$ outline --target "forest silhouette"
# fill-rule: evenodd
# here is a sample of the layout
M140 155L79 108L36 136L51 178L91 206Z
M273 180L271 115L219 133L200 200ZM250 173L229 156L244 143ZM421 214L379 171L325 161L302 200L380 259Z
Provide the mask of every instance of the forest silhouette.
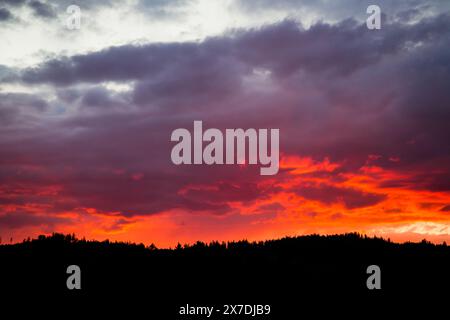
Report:
M98 297L120 299L145 299L157 308L176 312L176 306L189 302L218 303L269 303L279 306L277 313L288 312L300 301L305 304L329 297L362 301L382 301L391 303L406 295L419 295L449 291L450 247L445 244L434 244L424 240L418 243L396 243L381 238L364 236L356 233L337 235L312 235L257 242L242 241L181 244L172 249L160 249L153 245L105 241L90 241L71 235L55 233L49 236L40 235L37 239L27 239L21 243L0 245L0 273L3 277L1 287L8 292L23 292L82 299ZM68 290L66 286L66 268L70 265L77 265L81 268L82 290ZM369 290L366 285L368 275L366 270L369 265L378 265L381 270L381 290Z

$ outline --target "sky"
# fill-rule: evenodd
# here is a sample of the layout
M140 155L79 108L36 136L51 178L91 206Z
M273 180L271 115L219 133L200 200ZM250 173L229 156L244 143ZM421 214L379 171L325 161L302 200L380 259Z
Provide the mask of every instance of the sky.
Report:
M261 240L315 233L326 234L353 232L380 236L397 241L450 241L450 2L446 0L378 0L374 1L354 0L250 0L151 0L117 1L60 0L56 1L0 0L0 234L3 244L54 232L72 233L88 239L130 241L166 247L198 241ZM171 160L171 132L178 128L192 129L194 120L202 120L204 128L280 128L280 171L274 176L261 176L257 165L174 165ZM368 5L377 4L382 12L381 30L369 30L366 25ZM81 9L80 29L67 29L67 6L76 5Z

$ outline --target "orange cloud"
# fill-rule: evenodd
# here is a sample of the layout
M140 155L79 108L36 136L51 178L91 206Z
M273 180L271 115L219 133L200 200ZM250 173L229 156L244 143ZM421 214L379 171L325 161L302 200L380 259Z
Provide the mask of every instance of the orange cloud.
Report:
M55 211L45 204L31 203L3 205L3 211L10 212L0 216L3 239L13 238L18 241L26 237L55 231L69 233L92 239L108 239L148 243L154 243L159 246L174 246L179 242L246 239L259 240L312 233L326 234L357 231L372 235L377 235L401 241L427 238L436 241L450 241L450 214L444 209L450 202L450 195L445 192L437 192L396 187L386 187L390 181L409 178L408 174L371 165L373 156L369 156L366 164L357 171L345 171L342 163L334 163L326 158L320 161L307 157L283 156L281 160L281 173L273 177L261 178L255 183L225 182L210 184L190 184L179 190L179 195L191 200L203 201L212 206L222 205L229 209L222 214L212 214L207 210L193 211L182 208L168 210L155 215L126 217L118 211L106 213L95 208L80 208L70 211ZM62 186L50 186L36 190L17 188L13 192L2 189L3 196L17 197L25 193L32 193L39 197L58 197ZM12 213L22 216L22 221L7 221ZM251 170L246 167L239 170ZM40 220L36 217L46 217Z

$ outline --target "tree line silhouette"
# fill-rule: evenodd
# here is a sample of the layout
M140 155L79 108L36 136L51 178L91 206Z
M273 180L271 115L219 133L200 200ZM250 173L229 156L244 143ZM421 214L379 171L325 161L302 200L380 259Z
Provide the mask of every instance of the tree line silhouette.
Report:
M26 239L21 243L0 245L0 286L9 292L25 292L92 299L96 297L118 297L138 299L144 297L159 307L170 302L172 312L175 305L192 301L209 301L213 303L236 301L243 303L269 303L282 306L273 310L288 310L300 301L318 301L326 296L371 301L378 299L393 302L406 295L416 295L445 292L450 288L450 248L446 243L434 244L425 240L417 243L408 242L400 244L377 237L370 237L356 233L337 235L311 235L254 242L242 241L179 244L174 248L158 248L153 244L148 245L126 242L98 241L79 239L73 234L55 233L49 236L42 235L35 239ZM70 265L77 265L81 268L82 289L71 291L66 289L66 268ZM368 265L378 265L381 270L381 291L369 291L366 286Z

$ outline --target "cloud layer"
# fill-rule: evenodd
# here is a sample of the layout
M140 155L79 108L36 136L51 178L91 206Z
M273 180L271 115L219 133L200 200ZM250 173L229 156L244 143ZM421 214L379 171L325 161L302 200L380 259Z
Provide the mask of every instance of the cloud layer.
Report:
M393 224L423 221L449 222L450 160L448 120L450 116L450 15L438 5L432 10L405 2L385 20L380 31L369 31L359 17L343 17L335 22L317 22L306 28L298 19L289 18L255 27L234 29L201 41L130 43L72 55L48 55L32 66L0 66L0 231L17 235L60 229L84 233L97 237L114 235L131 239L169 243L180 240L209 239L215 235L224 238L265 238L305 232L362 231ZM192 129L193 120L202 120L206 127L224 128L280 128L282 160L280 173L276 177L262 178L253 166L174 166L170 160L170 133L178 127ZM56 18L48 3L26 2L42 19ZM260 1L259 10L277 10L294 5L291 1L280 2L275 8L268 2ZM307 3L302 8L311 12L325 10L325 2ZM97 226L94 233L86 232L93 225ZM13 10L9 3L4 10ZM243 4L235 4L244 11Z

